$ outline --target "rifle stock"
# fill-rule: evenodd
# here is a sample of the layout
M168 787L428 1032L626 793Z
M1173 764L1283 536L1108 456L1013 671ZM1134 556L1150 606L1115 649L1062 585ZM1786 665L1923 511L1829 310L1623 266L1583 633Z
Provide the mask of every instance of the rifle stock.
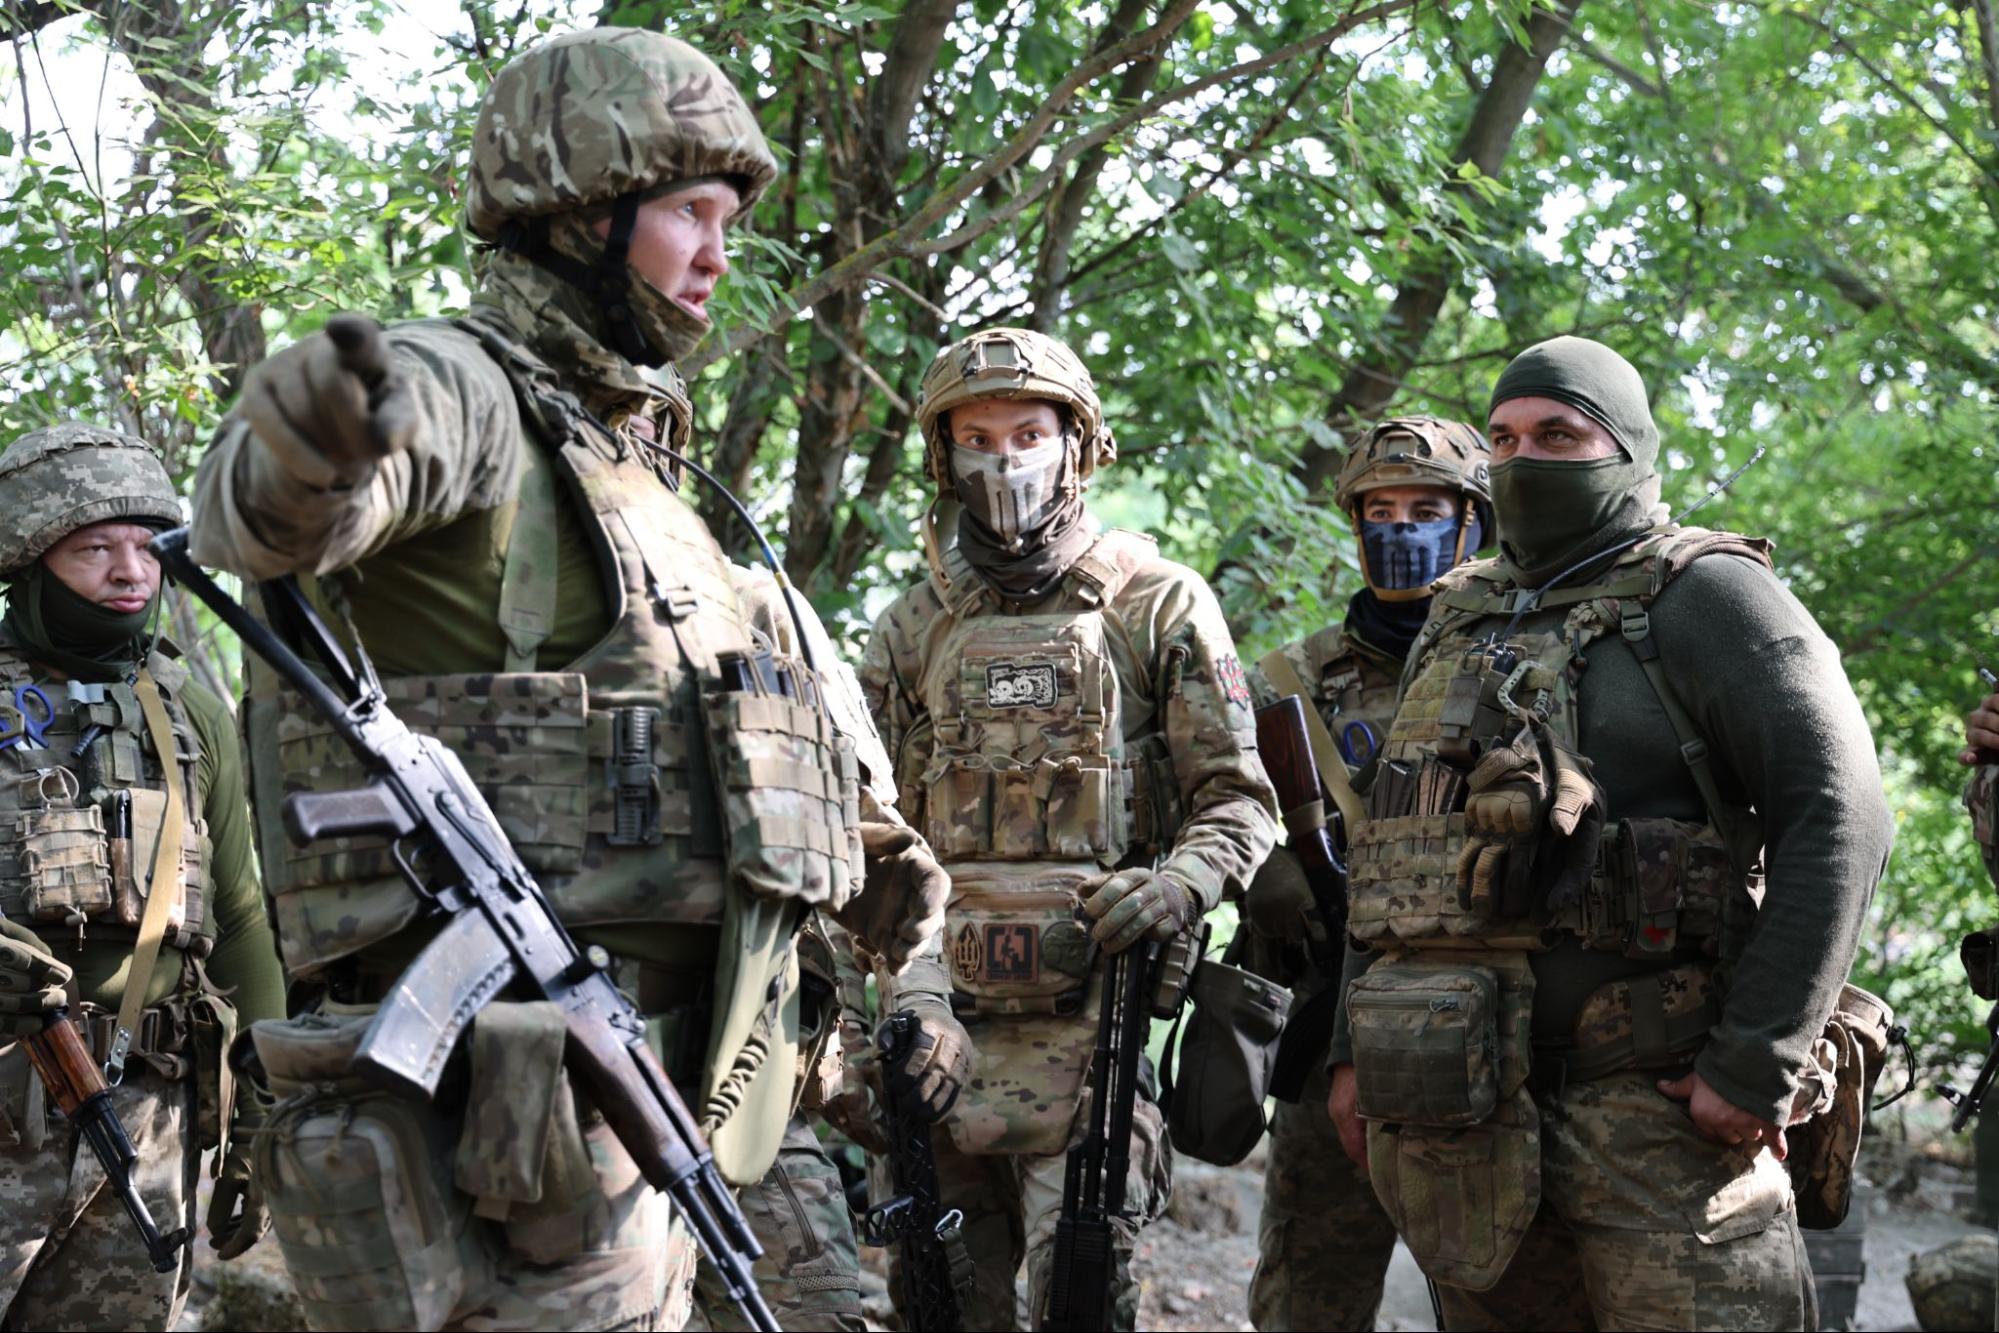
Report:
M326 719L371 775L356 792L287 799L286 824L294 835L344 829L399 830L420 839L429 876L419 875L397 843L396 859L413 892L448 923L385 997L355 1055L360 1072L406 1094L430 1096L463 1029L484 1005L515 984L563 1009L568 1032L564 1058L650 1184L671 1196L747 1321L759 1331L779 1328L754 1284L749 1265L762 1253L696 1122L645 1041L645 1021L602 969L607 958L578 949L457 757L434 738L415 734L389 709L364 655L350 661L289 578L265 584L266 597L311 644L339 688L339 694L191 561L185 528L161 534L150 545L166 571L228 624Z
M177 1268L181 1250L190 1244L191 1234L185 1226L163 1236L131 1177L138 1155L111 1101L110 1089L63 1009L45 1016L43 1031L22 1038L22 1047L50 1097L93 1150L109 1184L143 1238L153 1270L164 1274Z

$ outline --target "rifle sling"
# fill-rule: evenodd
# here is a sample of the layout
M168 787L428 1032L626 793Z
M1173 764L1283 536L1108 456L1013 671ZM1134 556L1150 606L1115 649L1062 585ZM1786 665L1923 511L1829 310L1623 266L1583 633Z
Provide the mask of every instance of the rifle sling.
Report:
M1257 664L1265 676L1281 694L1295 694L1302 700L1311 751L1324 788L1341 812L1349 838L1364 817L1364 807L1352 784L1338 748L1301 676L1280 650L1267 655Z
M170 918L180 904L184 887L183 838L183 786L171 725L157 686L149 672L142 668L133 682L147 728L165 775L166 811L154 851L146 901L118 1012L113 1039L105 1060L106 1081L114 1086L121 1083L126 1057L151 985L151 978Z

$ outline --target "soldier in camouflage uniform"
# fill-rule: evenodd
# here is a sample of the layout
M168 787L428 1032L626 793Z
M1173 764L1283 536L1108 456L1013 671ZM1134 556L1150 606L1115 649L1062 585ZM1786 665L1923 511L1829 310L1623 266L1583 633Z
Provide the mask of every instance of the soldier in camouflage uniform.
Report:
M1345 621L1275 651L1249 673L1259 707L1299 692L1325 725L1313 738L1318 767L1356 768L1371 758L1394 715L1397 686L1409 650L1429 610L1429 584L1489 542L1492 531L1488 446L1482 434L1466 424L1427 416L1385 419L1353 446L1337 480L1334 499L1353 524L1366 586L1353 595ZM1272 1119L1257 1267L1249 1292L1251 1321L1259 1329L1372 1329L1396 1235L1365 1177L1345 1156L1325 1110L1330 1076L1317 1059L1297 1102L1278 1102ZM1248 893L1245 964L1294 991L1291 1027L1298 1028L1335 1001L1344 941L1328 940L1296 856L1281 845L1259 869Z
M40 1030L45 1011L64 1007L95 1059L112 1071L113 1103L139 1152L133 1179L163 1230L191 1223L201 1153L218 1149L209 1230L222 1258L238 1256L268 1229L268 1215L250 1181L246 1148L261 1109L246 1087L239 1096L221 1059L238 1025L283 1014L283 982L252 859L243 772L229 706L196 682L170 641L154 637L161 571L145 546L157 530L180 523L180 502L160 460L143 442L95 426L65 425L29 433L0 455L0 577L7 581L7 611L0 630L0 1043L0 1327L40 1329L171 1328L188 1293L192 1264L159 1275L92 1155L60 1116L14 1037Z
M577 940L605 949L732 1184L753 1185L773 1166L791 1113L800 1026L794 934L807 907L832 911L899 963L941 917L942 879L924 851L859 789L853 736L833 723L779 635L811 612L791 596L744 599L715 539L677 489L692 409L671 363L708 330L704 305L728 267L723 237L775 177L776 165L741 95L704 55L660 33L606 27L542 42L495 77L475 129L467 224L488 245L468 314L388 329L349 315L258 366L200 468L193 555L251 578L309 575L309 595L373 655L392 708L458 752ZM291 847L278 820L285 791L349 787L362 775L323 724L262 670L253 679L247 730L264 864L288 968L325 992L314 1011L255 1032L278 1106L258 1160L283 1248L315 1327L677 1328L686 1315L694 1246L561 1065L562 1021L551 1005L500 1000L479 1011L451 1096L423 1105L368 1088L348 1066L374 1007L436 930L378 839Z
M1966 743L1958 758L1961 763L1974 769L1965 800L1985 865L1995 885L1999 885L1999 690L1986 697L1966 719Z
M1350 933L1375 953L1347 963L1330 1110L1404 1240L1440 1289L1447 1328L1811 1328L1816 1315L1793 1200L1785 1129L1826 1092L1812 1053L1840 994L1893 833L1868 728L1829 640L1771 572L1766 542L1671 524L1659 504L1658 435L1638 373L1606 346L1563 337L1521 353L1496 383L1488 425L1501 555L1444 574L1411 659L1351 848Z
M926 373L917 414L931 480L964 505L950 549L933 544L931 578L904 593L876 622L861 681L896 766L902 808L952 874L944 941L955 1007L975 1048L971 1078L936 1139L943 1202L962 1211L978 1289L965 1309L967 1328L1015 1328L1014 1277L1025 1258L1035 1318L1047 1308L1049 1255L1097 1022L1101 954L1193 927L1227 893L1239 893L1274 841L1273 797L1255 749L1248 683L1212 593L1194 572L1159 557L1150 538L1097 528L1082 500L1090 475L1116 455L1090 375L1067 348L1035 332L995 328L945 348ZM1131 1328L1137 1299L1128 1266L1138 1227L1165 1205L1171 1172L1157 1107L1140 1102L1131 1147L1131 1215L1118 1223L1118 1321Z

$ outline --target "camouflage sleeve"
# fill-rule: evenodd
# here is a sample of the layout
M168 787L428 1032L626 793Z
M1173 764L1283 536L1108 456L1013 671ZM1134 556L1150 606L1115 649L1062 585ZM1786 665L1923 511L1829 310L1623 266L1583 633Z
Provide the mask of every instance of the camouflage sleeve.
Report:
M1984 764L1975 770L1965 797L1965 803L1972 819L1974 838L1978 842L1986 868L1995 885L1999 885L1999 764Z
M860 688L869 714L894 769L890 782L898 784L904 767L911 767L913 760L904 756L906 742L921 713L916 686L911 677L914 667L896 615L897 607L892 607L877 620L867 646L860 671ZM904 817L910 817L914 812L905 808Z
M1180 788L1186 817L1160 869L1196 894L1204 911L1211 910L1227 895L1239 895L1277 840L1276 801L1257 750L1250 686L1219 607L1207 585L1188 571L1157 638L1160 723Z
M241 1031L253 1022L285 1017L285 982L273 932L267 916L253 852L244 766L235 728L223 701L198 686L189 686L185 695L190 718L202 747L198 776L203 818L211 841L210 881L217 942L205 969L218 988L231 993Z
M297 572L324 573L339 570L421 531L442 526L461 516L510 502L517 492L523 431L516 397L504 374L471 336L446 324L402 325L388 330L394 370L409 380L417 407L418 428L410 447L353 477L343 476L317 451L281 451L256 436L235 412L226 418L198 467L192 526L192 554L198 562L256 579Z

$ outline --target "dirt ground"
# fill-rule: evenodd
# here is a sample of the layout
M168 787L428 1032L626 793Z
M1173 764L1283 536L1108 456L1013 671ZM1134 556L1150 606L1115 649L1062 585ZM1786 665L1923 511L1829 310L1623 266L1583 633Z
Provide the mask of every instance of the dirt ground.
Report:
M1256 1262L1256 1221L1263 1191L1262 1147L1238 1168L1218 1168L1182 1159L1176 1166L1175 1198L1167 1216L1145 1230L1136 1265L1142 1286L1141 1328L1161 1330L1248 1330L1247 1290ZM1917 1328L1903 1281L1911 1257L1972 1232L1972 1173L1961 1163L1962 1141L1935 1140L1918 1149L1875 1138L1863 1157L1866 1271L1853 1328L1902 1330ZM274 1243L263 1243L234 1265L215 1264L205 1238L199 1244L194 1290L179 1329L303 1329ZM1422 1275L1406 1251L1398 1246L1389 1273L1377 1327L1384 1330L1430 1330L1436 1327ZM872 1328L891 1328L881 1252L864 1250L863 1292Z

